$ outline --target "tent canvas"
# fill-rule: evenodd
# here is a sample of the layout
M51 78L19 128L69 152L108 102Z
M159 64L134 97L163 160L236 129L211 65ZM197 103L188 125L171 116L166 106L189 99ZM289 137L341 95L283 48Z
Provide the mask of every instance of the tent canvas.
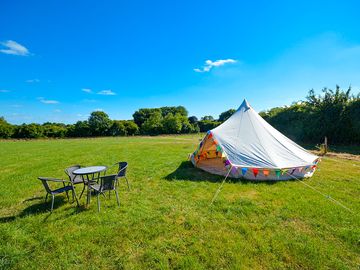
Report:
M265 121L249 104L245 99L236 112L226 121L217 127L209 131L199 145L190 158L194 166L211 173L238 178L243 178L251 180L285 180L295 178L312 177L320 158L310 153L282 134Z

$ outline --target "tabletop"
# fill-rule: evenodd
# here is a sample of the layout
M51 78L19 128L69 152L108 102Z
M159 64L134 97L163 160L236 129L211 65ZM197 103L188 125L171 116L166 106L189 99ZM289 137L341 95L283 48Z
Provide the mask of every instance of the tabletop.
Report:
M89 167L85 167L78 169L74 171L73 170L73 174L78 175L82 175L98 173L103 171L107 169L107 167L105 166L91 166Z

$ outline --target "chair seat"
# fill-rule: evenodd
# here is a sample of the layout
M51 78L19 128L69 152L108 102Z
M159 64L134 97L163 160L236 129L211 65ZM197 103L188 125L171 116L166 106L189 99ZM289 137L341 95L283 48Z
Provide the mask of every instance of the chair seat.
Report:
M84 181L81 179L74 179L73 182L73 184L87 183L87 182L85 179Z
M96 190L94 191L100 192L101 186L100 184L94 184L90 185L90 188Z
M68 191L72 191L73 190L72 186L67 186L54 190L51 191L51 194L57 194Z

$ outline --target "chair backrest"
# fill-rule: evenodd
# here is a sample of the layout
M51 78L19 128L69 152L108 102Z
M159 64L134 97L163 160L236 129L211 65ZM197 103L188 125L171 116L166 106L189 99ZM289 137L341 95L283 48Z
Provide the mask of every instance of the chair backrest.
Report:
M124 177L126 174L126 172L128 164L127 162L119 162L118 165L119 163L119 168L117 176L120 177Z
M72 166L71 166L65 169L65 172L68 176L70 181L74 181L77 178L81 179L82 178L78 175L74 175L73 172L74 171L82 167L79 165L74 165Z
M100 179L100 191L110 190L114 190L115 188L116 183L117 179L117 174L113 174L111 175L101 176Z
M40 179L47 193L51 194L52 191L49 186L46 178L42 177L38 177L39 181Z

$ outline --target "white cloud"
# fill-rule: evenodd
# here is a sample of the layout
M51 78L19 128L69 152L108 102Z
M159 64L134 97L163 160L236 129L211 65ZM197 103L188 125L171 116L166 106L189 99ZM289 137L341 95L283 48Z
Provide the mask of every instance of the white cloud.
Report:
M8 41L0 42L0 46L1 45L6 48L0 49L0 51L1 53L14 55L27 56L30 54L30 53L27 48L20 44L16 42L11 40L6 40Z
M11 91L7 90L3 90L5 89L1 90L0 89L0 93L7 93Z
M57 109L54 110L55 113L58 113L63 112L61 110Z
M92 90L88 88L84 88L80 90L83 90L81 91L88 93L92 93Z
M59 101L53 100L47 100L42 97L39 97L38 99L41 103L46 104L59 104Z
M103 90L99 92L96 94L103 95L116 95L116 93L111 90Z
M30 83L37 83L41 81L38 79L28 79L30 80L26 80L25 82Z
M219 60L214 61L210 60L206 60L205 63L205 65L201 68L195 68L194 71L197 72L208 72L214 67L218 67L222 66L226 64L235 63L237 62L237 60L231 59L221 59Z

